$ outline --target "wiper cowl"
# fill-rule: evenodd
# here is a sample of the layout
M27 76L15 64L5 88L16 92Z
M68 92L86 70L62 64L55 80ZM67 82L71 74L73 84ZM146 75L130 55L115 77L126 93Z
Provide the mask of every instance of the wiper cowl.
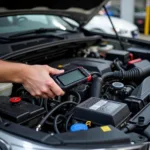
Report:
M18 41L31 39L42 38L52 38L65 39L63 38L65 37L61 36L54 34L50 33L47 32L55 32L60 30L61 31L65 31L73 33L76 33L76 31L70 30L64 30L57 28L39 28L41 29L32 30L19 33L14 34L8 37L0 37L0 42L3 43L15 42ZM47 34L44 33L49 33Z
M51 32L61 31L72 32L70 33L75 33L78 31L70 30L65 30L58 28L41 28L33 30L32 30L19 33L11 35L11 36L8 37L10 38L14 38L28 35L33 34L39 34ZM54 37L54 34L50 34L53 35ZM57 37L60 38L60 37L61 36ZM56 35L55 36L56 38Z

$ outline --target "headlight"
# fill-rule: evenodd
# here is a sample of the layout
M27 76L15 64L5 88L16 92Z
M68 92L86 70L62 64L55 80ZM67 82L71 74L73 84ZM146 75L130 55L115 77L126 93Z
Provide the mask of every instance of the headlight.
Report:
M137 38L139 35L139 31L137 30L132 31L131 33L133 37L133 38Z
M129 32L126 30L122 30L122 29L117 33L121 34L125 34Z
M117 33L120 34L127 34L129 32L127 30L123 29L116 28ZM115 32L114 29L113 30L112 28L113 32Z

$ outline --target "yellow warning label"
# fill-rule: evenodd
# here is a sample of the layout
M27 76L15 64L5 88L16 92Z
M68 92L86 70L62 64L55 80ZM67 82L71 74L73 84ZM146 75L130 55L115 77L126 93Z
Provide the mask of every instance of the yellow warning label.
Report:
M58 65L58 68L63 68L63 65Z
M110 132L111 130L112 129L108 126L102 126L101 128L103 132Z

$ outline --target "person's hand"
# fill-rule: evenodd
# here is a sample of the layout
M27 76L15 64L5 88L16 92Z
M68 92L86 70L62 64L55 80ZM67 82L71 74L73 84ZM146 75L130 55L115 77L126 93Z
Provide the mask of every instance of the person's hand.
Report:
M60 70L50 67L46 65L32 65L34 66L27 65L23 70L22 75L23 80L22 83L24 87L32 96L37 97L50 98L54 98L56 96L60 96L64 95L64 91L58 86L50 76L51 75L59 74L64 72L64 70Z

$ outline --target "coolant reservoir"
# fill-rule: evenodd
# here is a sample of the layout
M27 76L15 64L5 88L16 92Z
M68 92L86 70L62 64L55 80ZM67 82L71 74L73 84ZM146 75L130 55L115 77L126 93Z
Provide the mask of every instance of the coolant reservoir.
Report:
M0 83L0 96L10 96L12 93L13 84L11 83Z
M109 44L102 43L101 45L100 43L99 50L100 54L102 52L106 53L111 50L113 49L113 45L109 45Z

